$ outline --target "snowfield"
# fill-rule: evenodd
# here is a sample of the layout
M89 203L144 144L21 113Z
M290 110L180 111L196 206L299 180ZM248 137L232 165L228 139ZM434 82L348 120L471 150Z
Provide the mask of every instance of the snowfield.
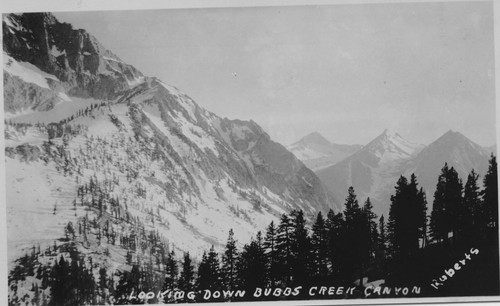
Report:
M182 133L189 141L175 134L162 118L158 107L148 103L159 91L154 87L128 100L128 104L111 102L71 121L71 125L85 128L77 135L71 136L65 148L71 159L72 174L66 174L61 171L61 161L21 161L19 157L7 157L7 197L9 264L36 245L45 248L64 237L64 226L70 221L75 224L86 214L95 216L96 212L75 203L79 202L77 192L78 186L93 179L103 183L113 180L117 183L106 192L123 203L127 203L128 213L142 223L146 230L158 231L179 254L189 251L195 258L200 258L203 252L213 245L219 250L224 246L230 228L234 230L236 239L242 243L248 242L257 230L264 230L271 221L277 221L280 214L285 213L292 207L286 194L280 196L265 187L259 189L239 187L228 173L215 180L206 175L197 165L200 161L193 152L193 144L202 151L209 150L216 156L220 154L218 146L225 146L233 156L239 156L230 146L193 123L190 117L186 118L184 113L174 110L170 114ZM50 111L31 113L14 117L13 122L30 124L56 122L101 101L69 97L68 101L62 102ZM164 160L151 160L151 153L156 147L151 143L134 141L134 120L130 114L135 105L150 122L141 127L147 137L165 137L181 160L172 159L172 154L165 154ZM24 143L42 148L48 139L47 134L32 126L21 132L8 125L6 130L10 136L6 141L6 147L14 148ZM245 133L252 133L247 127L239 127L225 136L231 140L245 137ZM118 256L109 262L115 267L126 268L122 257ZM194 115L194 108L182 98L181 105L186 108L187 114ZM131 229L116 223L116 232L130 233ZM252 198L261 200L261 208L256 211ZM57 145L63 146L62 138L52 140ZM130 173L135 173L135 179L127 178ZM196 185L190 187L190 179Z

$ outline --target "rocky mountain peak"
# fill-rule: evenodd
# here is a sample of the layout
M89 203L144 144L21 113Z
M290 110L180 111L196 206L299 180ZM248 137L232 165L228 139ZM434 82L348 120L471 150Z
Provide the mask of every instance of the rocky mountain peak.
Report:
M315 144L320 145L328 146L332 144L331 142L318 132L315 131L307 135L302 138L297 142L294 145L302 144L303 145Z
M399 133L386 129L382 133L365 146L361 151L368 152L374 155L379 158L382 158L383 156L388 154L395 155L395 157L400 156L402 159L415 153L415 151L423 146L409 141L403 138Z
M90 34L84 30L74 28L69 24L59 22L51 13L28 13L23 15L11 14L3 15L3 47L5 53L20 62L25 62L33 65L42 71L54 76L49 84L51 88L58 88L66 94L85 98L108 99L113 99L123 92L131 88L144 80L142 73L132 66L123 62L110 51L106 49Z

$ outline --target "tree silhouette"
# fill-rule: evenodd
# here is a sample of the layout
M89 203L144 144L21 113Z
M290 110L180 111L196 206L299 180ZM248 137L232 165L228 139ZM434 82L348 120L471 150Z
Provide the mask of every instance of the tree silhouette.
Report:
M266 261L266 270L268 271L267 276L269 286L272 287L276 286L276 283L279 276L279 265L280 267L279 259L279 255L277 245L277 230L274 224L273 220L269 225L266 230L266 235L263 242L263 247L265 251Z
M226 289L231 290L234 288L237 277L237 269L236 269L238 261L238 256L239 256L236 245L236 242L234 238L234 233L232 229L230 229L229 234L224 253L222 256L222 267L223 283Z
M389 214L388 228L389 252L393 258L402 259L408 259L412 257L420 247L425 239L426 215L426 204L425 195L422 189L419 192L416 176L412 173L410 182L402 175L398 180L395 187L395 194L391 196L391 204Z
M312 276L317 282L321 282L325 280L328 273L328 231L326 226L325 221L321 212L318 212L316 220L312 227L311 247L311 272Z
M264 252L263 243L261 235L258 231L256 239L252 238L249 244L244 245L238 265L240 288L247 291L253 290L254 288L258 287L262 288L266 286L266 256Z
M304 215L302 210L295 210L290 213L292 222L291 243L292 261L291 261L293 284L304 284L308 280L309 274L309 254L311 247L305 220Z
M430 226L433 239L437 241L447 241L451 238L457 240L459 221L459 215L462 210L462 184L457 172L452 166L450 169L446 163L441 171L434 195L433 210L431 214L431 221Z
M489 163L489 167L483 181L484 189L482 193L482 197L484 205L485 212L487 217L488 226L492 228L492 232L498 233L498 189L497 166L496 158L492 153Z

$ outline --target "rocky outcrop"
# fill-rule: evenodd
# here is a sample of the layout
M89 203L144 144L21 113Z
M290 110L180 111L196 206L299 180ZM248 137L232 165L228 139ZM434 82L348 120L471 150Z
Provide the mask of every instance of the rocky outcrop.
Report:
M44 72L54 75L59 79L67 94L82 97L90 97L98 99L113 99L125 90L129 89L144 78L141 72L120 60L116 55L106 49L91 35L84 30L73 29L71 25L66 23L60 23L51 13L30 13L21 15L11 14L3 16L3 46L6 53L18 61L31 63Z
M4 73L4 111L13 113L30 108L34 110L43 111L51 109L58 101L57 93L52 90L40 87L35 84L22 81L19 77Z
M18 155L22 161L30 162L31 161L35 161L39 159L41 155L41 151L39 147L25 143L14 148L12 147L6 147L5 150L5 155L11 158L15 158Z

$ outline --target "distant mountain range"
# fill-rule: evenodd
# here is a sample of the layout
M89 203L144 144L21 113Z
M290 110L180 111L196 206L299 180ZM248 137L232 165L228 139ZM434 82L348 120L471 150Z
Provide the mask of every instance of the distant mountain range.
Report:
M353 145L336 144L331 142L317 132L312 132L298 141L288 146L287 149L303 162L306 166L315 171L331 166L351 155L363 147L357 144Z
M336 203L343 203L346 196L348 187L353 186L360 202L364 202L369 196L374 206L374 211L379 215L388 213L390 205L390 195L394 193L394 187L397 180L400 175L408 176L415 172L420 186L426 191L429 209L431 210L434 190L440 171L445 163L455 168L464 182L472 169L483 176L487 169L489 156L492 152L496 154L496 146L483 148L467 138L459 132L449 131L427 146L411 142L405 139L397 133L387 130L363 147L354 145L349 148L360 148L329 167L317 167L318 161L335 160L341 156L337 151L323 149L332 147L330 142L318 133L310 134L287 148L306 164L312 168L327 188L335 197Z

